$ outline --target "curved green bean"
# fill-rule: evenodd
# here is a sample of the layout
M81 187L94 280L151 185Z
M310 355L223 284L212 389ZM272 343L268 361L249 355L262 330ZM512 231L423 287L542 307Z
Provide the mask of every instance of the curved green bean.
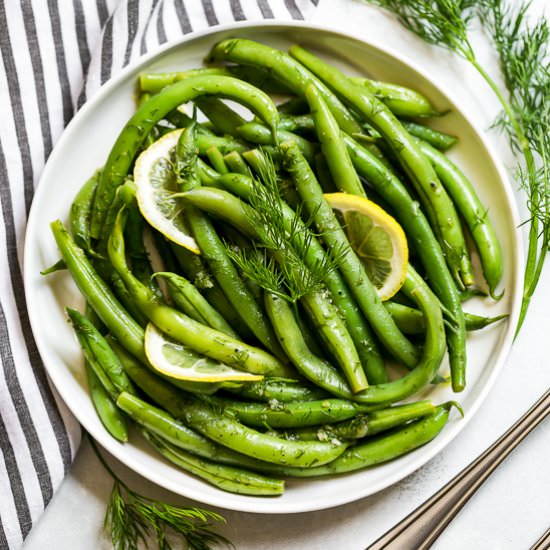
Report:
M222 465L203 459L186 452L143 430L143 435L159 453L172 463L189 472L207 481L211 484L222 490L238 494L258 496L275 496L284 493L284 481L263 476L263 475L232 466Z
M269 404L244 402L231 400L214 400L214 404L219 406L230 414L234 415L241 422L246 425L259 428L263 427L276 428L288 428L312 426L323 424L331 424L352 418L371 409L373 406L362 405L343 399L327 398L327 399L298 402L293 402Z
M473 273L459 218L450 199L439 181L437 175L431 165L419 150L414 140L386 106L365 89L352 84L347 77L336 68L329 65L299 46L292 46L289 53L325 82L359 112L381 135L413 182L428 216L436 233L454 278L461 287L473 284Z
M408 403L375 410L365 414L361 414L351 419L336 423L285 432L281 434L288 438L307 439L316 439L322 441L329 441L333 439L346 440L358 440L389 430L434 413L436 408L432 402L425 400L412 403Z
M328 394L318 387L293 380L276 379L271 377L264 377L264 379L256 382L245 383L239 387L225 389L229 392L248 399L265 402L277 402L308 401L326 398Z
M229 39L217 43L212 49L207 57L207 61L227 61L267 69L272 76L281 82L297 95L303 96L306 85L313 81L321 91L326 102L330 105L331 109L343 130L349 133L359 132L361 128L343 104L318 78L288 55L277 49L246 39Z
M297 189L303 201L306 211L313 215L317 229L322 234L327 246L334 251L342 249L342 259L339 263L339 269L346 281L357 302L378 338L393 356L408 366L413 366L418 361L418 354L416 349L402 334L384 308L374 286L366 274L364 266L351 247L344 231L337 219L332 209L323 196L322 191L309 165L292 143L285 142L280 146L285 156L286 165L292 176Z
M85 361L85 367L90 395L93 405L102 424L109 433L111 435L120 442L128 442L128 433L125 419L121 411L116 405L88 362L89 361Z
M458 140L457 137L432 128L425 125L410 121L402 120L401 122L403 126L411 135L428 143L433 147L441 151L446 151L456 144Z
M407 235L409 242L413 244L415 252L419 257L426 272L432 288L450 315L448 319L447 341L449 349L449 356L454 391L461 391L465 385L466 357L466 336L465 323L460 296L443 256L442 251L427 220L419 206L411 197L409 193L394 174L386 169L385 165L375 156L348 136L344 138L354 164L359 173L379 194L391 207Z
M396 116L409 117L411 118L437 116L442 114L436 110L427 97L417 91L405 86L387 82L374 80L362 77L351 77L350 79L353 83L364 87L371 93L385 104Z
M265 122L275 135L278 121L278 111L269 97L263 92L250 84L231 77L219 76L197 76L174 83L162 89L158 94L154 95L140 107L124 126L110 152L101 175L95 195L93 215L91 222L91 235L95 238L99 237L104 228L107 210L113 199L115 191L125 178L139 148L148 133L158 121L179 105L204 95L214 95L234 100L246 106Z
M100 175L100 171L96 171L86 182L79 191L75 197L71 205L69 215L69 228L77 245L87 251L91 250L90 222L91 212L94 199L95 193Z
M132 275L126 263L124 241L122 233L124 210L121 210L115 221L111 235L108 242L108 252L111 263L123 281L136 304L147 318L162 331L177 341L197 352L239 369L260 374L292 377L294 371L274 357L263 350L246 344L219 331L197 322L190 317L162 303L143 285Z
M334 305L322 291L312 291L302 297L301 301L324 341L337 362L345 373L354 391L358 391L368 384L355 346L344 323ZM199 208L232 224L245 234L256 239L269 246L270 242L259 225L255 221L254 211L251 207L230 193L218 189L205 187L182 193L183 197ZM277 262L284 263L285 259L284 251L272 251Z
M286 468L284 474L290 477L311 477L338 474L354 471L392 460L409 452L427 443L437 436L445 426L449 417L450 404L438 406L434 413L427 417L421 419L390 432L368 440L363 443L351 447L337 459L327 465L309 469Z
M423 314L417 309L390 300L384 302L384 306L392 316L402 331L406 334L422 334L425 327ZM472 313L464 312L465 327L467 331L473 331L480 330L490 325L508 317L508 315L504 314L491 317L481 316Z
M503 272L503 262L502 251L493 226L489 218L487 210L480 200L471 182L453 161L424 141L418 139L417 143L421 151L431 163L466 224L476 245L480 260L483 273L492 297L496 297L496 288L501 280Z
M373 335L349 288L338 270L331 270L325 275L324 282L345 321L358 353L362 364L366 371L368 380L374 384L388 381L384 363ZM213 180L213 184L221 187L235 194L244 200L248 200L254 191L254 185L251 179L234 174L230 174ZM324 261L325 253L317 238L312 237L309 242L304 260L309 269L315 269L315 266ZM286 229L291 234L291 227L296 221L295 213L283 202L282 209ZM295 234L295 238L299 238L299 234ZM303 243L298 243L299 248Z
M322 151L334 183L339 190L352 194L364 196L365 192L358 175L354 168L341 135L341 131L336 120L315 85L309 84L305 90L305 97L308 102L315 127L316 133L320 143Z

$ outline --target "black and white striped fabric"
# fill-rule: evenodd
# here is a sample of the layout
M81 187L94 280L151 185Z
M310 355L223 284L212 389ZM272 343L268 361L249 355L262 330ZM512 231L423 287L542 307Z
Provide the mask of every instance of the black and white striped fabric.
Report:
M0 372L0 550L19 548L66 474L80 442L80 427L49 386L30 328L23 289L22 256L26 221L33 195L44 165L56 141L75 112L106 81L124 66L158 45L196 30L234 21L266 19L307 19L320 0L0 0L0 44L1 56L0 79L0 217L0 353L2 368Z

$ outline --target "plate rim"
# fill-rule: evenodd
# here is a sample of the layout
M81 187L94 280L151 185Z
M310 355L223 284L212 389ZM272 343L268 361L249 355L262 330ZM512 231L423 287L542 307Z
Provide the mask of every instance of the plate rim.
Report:
M262 20L230 23L197 31L168 42L140 57L125 67L101 86L74 116L61 134L47 160L37 185L27 220L23 253L23 273L25 296L31 295L32 279L37 275L28 268L33 262L29 260L32 244L28 236L38 222L37 207L46 191L42 181L47 180L75 126L125 79L131 74L140 70L172 49L178 48L191 41L235 31L262 29L285 31L302 28L331 34L339 38L358 42L384 56L388 56L420 75L434 87L464 119L482 143L499 177L514 226L514 261L509 268L518 274L513 276L513 293L515 297L511 304L511 310L506 331L501 339L502 348L490 374L469 407L463 419L423 447L423 452L419 454L389 482L382 480L377 484L372 484L364 494L348 497L343 495L326 503L308 500L306 504L286 502L284 508L271 507L265 505L276 501L259 497L251 497L228 506L218 499L187 490L183 492L154 471L147 471L139 460L124 455L123 446L107 434L101 426L96 427L87 425L79 419L73 408L68 406L65 392L55 385L44 357L48 355L41 339L37 337L36 320L27 302L27 310L32 332L49 381L81 426L88 431L101 446L132 470L152 482L177 494L206 504L237 511L271 514L312 512L346 504L374 494L400 481L424 465L447 446L468 424L492 388L511 351L515 325L519 316L521 280L519 273L524 253L523 241L520 237L518 206L509 176L502 161L484 130L466 114L456 93L433 81L428 72L407 55L391 47L382 47L376 42L355 33L350 33L329 25L297 21Z

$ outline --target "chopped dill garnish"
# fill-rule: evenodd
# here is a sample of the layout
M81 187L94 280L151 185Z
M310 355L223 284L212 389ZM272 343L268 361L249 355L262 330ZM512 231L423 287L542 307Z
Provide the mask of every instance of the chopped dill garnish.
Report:
M228 254L243 274L261 287L290 302L294 303L308 293L322 289L324 280L329 272L337 268L343 253L328 253L312 265L307 259L312 239L322 236L313 232L315 211L305 219L300 204L296 207L290 219L285 213L286 206L281 193L281 183L274 163L269 154L263 153L264 162L258 164L258 177L254 179L254 191L250 199L250 204L253 209L253 223L262 229L265 241L260 245L253 245L247 249L238 248L227 246Z

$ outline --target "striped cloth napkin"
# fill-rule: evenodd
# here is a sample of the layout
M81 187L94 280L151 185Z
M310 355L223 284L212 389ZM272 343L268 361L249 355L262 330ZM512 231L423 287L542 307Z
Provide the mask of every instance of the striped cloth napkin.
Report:
M50 0L36 3L31 0L0 0L0 46L2 63L0 70L1 121L0 126L0 265L4 266L0 273L0 481L0 550L19 548L66 474L80 442L80 427L50 387L30 329L22 277L22 255L27 217L35 189L47 158L64 128L75 113L109 78L130 62L159 45L193 31L235 21L267 19L307 19L320 0Z

